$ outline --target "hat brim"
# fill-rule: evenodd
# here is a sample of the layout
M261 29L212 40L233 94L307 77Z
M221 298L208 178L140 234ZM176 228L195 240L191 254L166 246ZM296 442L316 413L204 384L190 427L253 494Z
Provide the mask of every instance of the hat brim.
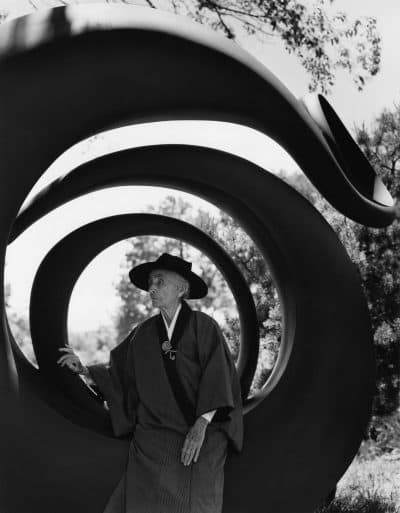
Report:
M152 271L159 269L175 272L187 280L189 284L189 294L186 299L199 299L205 297L208 292L208 287L204 280L191 271L178 271L165 265L161 265L153 262L148 262L137 266L130 270L129 277L132 283L139 288L148 292L149 285L148 287L149 276Z

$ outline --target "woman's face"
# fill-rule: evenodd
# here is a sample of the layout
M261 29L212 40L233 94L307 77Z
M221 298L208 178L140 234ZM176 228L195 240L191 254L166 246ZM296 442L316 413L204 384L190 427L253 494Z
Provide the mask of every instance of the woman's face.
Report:
M155 270L150 273L149 280L149 292L153 306L162 309L170 309L177 305L182 294L180 288L179 283L175 278L172 272L165 270Z

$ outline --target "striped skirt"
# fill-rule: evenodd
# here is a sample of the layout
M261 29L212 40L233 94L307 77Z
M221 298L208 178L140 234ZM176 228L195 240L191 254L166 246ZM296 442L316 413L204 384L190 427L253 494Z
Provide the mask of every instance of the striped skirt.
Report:
M184 442L185 436L172 430L148 428L137 425L134 436L130 445L128 463L126 473L111 498L104 513L221 513L223 499L224 467L227 451L227 440L225 434L211 424L206 428L206 435L197 462L186 466L181 463L181 452Z

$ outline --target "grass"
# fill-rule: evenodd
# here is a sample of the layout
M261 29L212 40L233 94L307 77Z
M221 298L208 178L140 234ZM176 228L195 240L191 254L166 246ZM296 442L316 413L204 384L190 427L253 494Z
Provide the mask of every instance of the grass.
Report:
M336 497L329 506L318 509L315 513L400 513L400 458L398 454L392 456L388 455L384 455L371 459L365 460L357 456L338 485Z
M319 509L316 513L398 513L399 510L393 502L378 496L368 498L360 495L353 497L340 497L336 499L327 507Z

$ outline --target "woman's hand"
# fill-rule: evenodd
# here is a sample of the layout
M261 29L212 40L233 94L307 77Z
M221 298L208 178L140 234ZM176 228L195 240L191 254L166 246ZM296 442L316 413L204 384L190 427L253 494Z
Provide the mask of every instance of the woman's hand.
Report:
M72 371L77 374L81 374L86 375L88 374L88 370L81 362L79 358L68 345L67 347L59 348L59 351L62 351L66 353L57 360L57 362L61 367L65 365Z
M205 438L205 433L208 423L208 421L203 417L199 417L191 428L188 432L185 439L181 454L181 462L185 465L189 465L192 461L197 462L198 456L199 458L199 453Z

